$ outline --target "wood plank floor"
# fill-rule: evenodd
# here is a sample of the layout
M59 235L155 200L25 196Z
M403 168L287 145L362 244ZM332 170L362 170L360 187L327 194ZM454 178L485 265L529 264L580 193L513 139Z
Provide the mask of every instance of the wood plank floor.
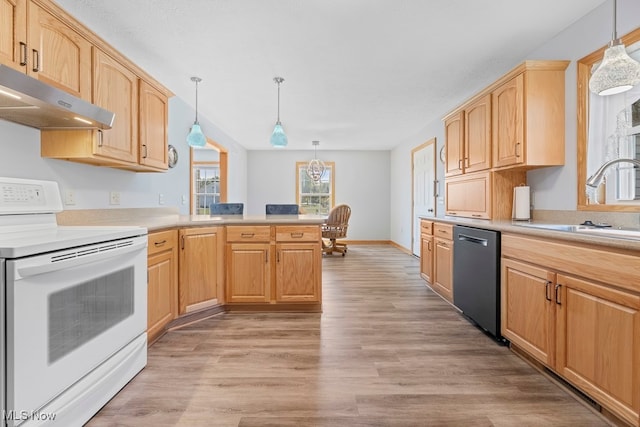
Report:
M390 246L351 246L346 257L330 256L323 260L324 313L319 314L270 313L254 314L223 314L168 333L149 349L148 366L99 412L87 425L91 427L112 426L434 426L603 426L607 423L504 347L498 345L467 321L453 308L428 289L419 275L418 260Z

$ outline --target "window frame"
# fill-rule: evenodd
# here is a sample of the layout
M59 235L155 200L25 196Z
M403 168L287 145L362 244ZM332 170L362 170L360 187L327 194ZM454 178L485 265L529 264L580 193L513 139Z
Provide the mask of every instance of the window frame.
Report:
M306 174L306 167L309 162L307 161L300 161L296 163L296 202L300 207L301 212L304 212L304 208L301 203L302 196L301 191L301 173ZM330 192L329 196L330 200L330 204L328 212L326 214L335 206L335 187L336 173L335 162L323 162L325 166L330 172ZM322 192L321 195L325 195ZM307 195L308 193L303 194Z

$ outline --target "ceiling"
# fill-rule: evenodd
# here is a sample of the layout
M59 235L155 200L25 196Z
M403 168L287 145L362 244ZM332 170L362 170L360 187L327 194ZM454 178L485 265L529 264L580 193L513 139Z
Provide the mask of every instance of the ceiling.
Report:
M200 114L241 145L250 150L271 149L268 141L277 116L277 86L272 78L282 76L280 117L289 139L288 149L312 149L311 140L320 140L319 149L364 149L387 150L419 133L424 127L476 91L492 82L562 30L599 5L603 0L174 0L56 0L62 7L143 68L186 102L195 107L195 86L189 77L200 76L198 109Z

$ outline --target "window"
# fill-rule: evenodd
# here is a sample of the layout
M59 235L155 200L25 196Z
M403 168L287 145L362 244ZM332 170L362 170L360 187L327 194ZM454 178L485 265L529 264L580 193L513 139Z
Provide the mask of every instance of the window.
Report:
M335 166L334 162L324 162L326 168L319 182L313 182L306 172L308 162L296 162L296 175L297 179L296 188L296 202L300 207L301 213L310 214L328 215L329 211L333 208L334 204L335 170Z
M198 215L200 214L209 215L209 208L211 204L220 202L220 169L219 164L200 164L194 163L193 168L193 185L194 193L192 198L193 202L193 206L192 213Z

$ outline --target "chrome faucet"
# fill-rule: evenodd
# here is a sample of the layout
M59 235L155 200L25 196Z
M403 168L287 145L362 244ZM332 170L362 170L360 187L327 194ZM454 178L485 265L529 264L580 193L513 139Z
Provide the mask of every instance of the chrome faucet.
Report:
M604 177L606 170L611 166L620 163L633 163L636 167L640 167L640 161L635 159L627 158L618 158L606 162L591 176L587 179L586 184L588 187L597 188L601 183Z

